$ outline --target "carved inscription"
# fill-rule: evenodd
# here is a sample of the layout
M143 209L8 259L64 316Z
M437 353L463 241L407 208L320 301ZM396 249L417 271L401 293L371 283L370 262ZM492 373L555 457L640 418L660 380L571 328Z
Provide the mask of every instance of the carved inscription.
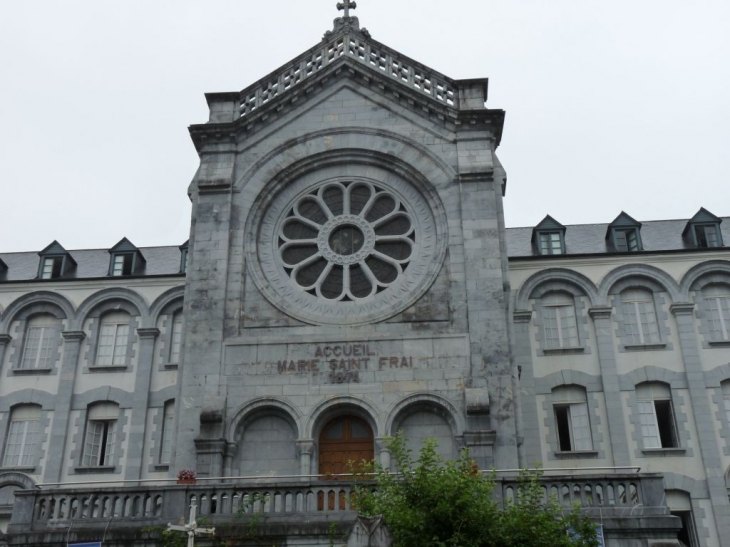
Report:
M277 362L277 374L324 374L329 383L360 383L360 371L379 371L393 369L413 369L413 357L404 355L380 355L367 343L355 344L315 344L311 357L304 359L284 359Z

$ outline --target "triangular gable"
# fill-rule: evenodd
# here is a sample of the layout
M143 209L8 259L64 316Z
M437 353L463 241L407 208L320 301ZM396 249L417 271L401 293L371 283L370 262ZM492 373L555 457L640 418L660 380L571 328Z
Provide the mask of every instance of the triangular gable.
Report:
M559 231L565 234L566 227L549 215L545 215L547 216L538 224L534 228L532 234L532 242L535 243L538 233L548 231L554 232Z
M606 238L609 238L611 234L611 230L614 228L619 228L623 227L630 228L640 228L642 224L626 213L622 211L608 226Z
M1 258L0 260L0 277L4 275L7 271L7 266Z
M683 231L683 236L686 236L692 225L701 224L720 224L723 220L719 217L718 217L703 207L701 207L697 213L688 221Z
M501 110L486 110L485 105L487 99L488 79L454 80L374 40L365 29L360 29L356 17L336 19L334 31L326 34L323 41L240 92L205 94L211 111L208 124L199 124L189 127L194 143L199 150L203 143L222 130L211 125L232 124L253 134L263 123L271 122L270 116L278 116L311 93L320 91L325 84L329 86L333 78L349 78L384 94L423 117L445 121L460 122L460 111L470 112L469 123L475 123L473 111L480 110L480 115L489 118L498 145L501 137L504 114Z
M68 255L68 253L64 247L56 240L55 240L37 254L40 256L59 255Z
M137 252L140 250L125 237L123 238L107 252L112 253Z

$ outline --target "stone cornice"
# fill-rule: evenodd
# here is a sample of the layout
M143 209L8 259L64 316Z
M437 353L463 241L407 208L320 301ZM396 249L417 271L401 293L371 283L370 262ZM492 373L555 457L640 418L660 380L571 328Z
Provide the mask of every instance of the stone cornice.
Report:
M693 314L695 307L695 303L675 303L670 306L670 310L672 314L676 316L679 315L684 315Z
M515 310L513 313L513 323L529 323L531 320L533 312L530 310Z
M85 332L81 331L63 331L62 334L63 338L68 341L82 341L86 336Z
M156 328L137 328L136 331L138 336L143 339L149 338L154 339L160 334L160 329Z
M9 344L12 340L12 336L8 334L0 334L0 345L5 345Z
M606 306L600 307L602 306L598 306L589 309L588 312L592 319L603 318L610 318L613 312L613 308Z

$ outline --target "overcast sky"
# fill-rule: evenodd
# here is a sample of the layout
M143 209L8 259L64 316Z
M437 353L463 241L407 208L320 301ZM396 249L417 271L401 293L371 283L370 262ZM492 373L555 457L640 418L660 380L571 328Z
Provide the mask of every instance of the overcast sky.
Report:
M730 215L730 2L726 0L406 0L358 0L357 16L375 39L453 78L490 77L489 107L507 110L505 130L498 153L508 172L507 226L533 226L548 213L564 224L611 221L622 209L639 220L691 217L701 205L722 216ZM186 190L199 162L186 126L208 120L204 92L239 91L315 44L336 18L335 0L124 0L0 0L0 252L40 250L56 238L67 248L109 248L125 235L138 246L179 245L188 238L190 206Z

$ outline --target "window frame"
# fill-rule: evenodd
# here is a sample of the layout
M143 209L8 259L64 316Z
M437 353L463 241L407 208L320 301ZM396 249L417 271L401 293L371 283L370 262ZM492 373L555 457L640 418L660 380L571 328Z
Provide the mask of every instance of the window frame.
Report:
M121 323L121 318L117 319L113 322L108 318L112 315L117 315L117 313L113 312L102 315L99 319L99 327L95 353L93 367L100 368L125 367L128 363L128 350L131 336L132 316L125 312L120 312L119 315L123 313L128 317L127 323ZM114 326L114 332L112 337L111 352L107 355L111 358L109 363L104 363L100 362L102 355L101 348L107 346L102 346L105 336L110 336L104 333L105 327ZM120 334L120 327L126 327L126 334ZM116 363L117 357L121 357L122 363ZM119 356L117 354L117 348L122 350ZM122 342L122 336L124 337Z
M169 346L169 350L167 354L167 365L179 365L179 362L182 349L183 325L183 321L182 310L178 310L172 314L170 326ZM175 329L179 326L179 331Z
M22 342L21 351L18 361L14 369L16 371L44 371L51 370L56 362L62 327L61 320L51 314L42 313L36 314L26 319ZM37 348L36 346L35 366L25 366L26 361L29 349L28 345L31 340L30 334L33 329L42 329ZM41 317L45 317L52 318L54 325L33 325L33 321ZM44 366L40 366L42 353L47 353L47 361ZM43 345L47 341L48 345L43 352ZM46 331L51 331L46 336Z
M615 227L611 229L613 249L617 252L633 253L642 251L643 247L640 234L640 227L622 226L620 227ZM634 248L632 248L632 244L629 239L632 235Z
M539 230L537 233L537 245L539 254L543 256L558 256L566 254L565 247L564 234L562 230ZM557 253L555 243L557 242L558 246L558 251ZM547 236L548 239L544 242L543 238ZM553 237L557 235L557 240ZM547 246L543 245L547 242Z
M653 291L643 288L628 288L620 292L617 299L620 303L622 315L622 333L627 346L655 345L662 343L662 339L656 306L656 300ZM639 307L642 303L648 305L648 310L653 318L654 334L655 339L646 339L652 335L644 332L645 326L642 320L642 312ZM645 299L640 297L640 293L644 293ZM628 295L628 293L636 293L636 296ZM651 326L651 322L647 322L646 326ZM629 317L633 319L633 322L628 321ZM648 317L648 313L644 310L644 314ZM634 339L638 334L638 342ZM632 331L635 326L636 334Z
M581 340L578 325L577 309L575 303L575 297L571 294L562 292L548 293L541 295L540 302L542 313L542 323L544 347L543 350L567 350L581 348ZM555 329L558 335L558 346L554 345L550 342L554 339L548 336L548 321L555 321ZM572 325L563 325L563 321L570 319L561 317L559 308L568 308L572 309ZM564 327L569 330L573 329L574 333L575 345L566 345L563 331ZM566 299L566 303L546 303L546 300L560 295ZM552 310L556 310L551 318ZM551 325L550 330L554 330Z
M726 342L730 341L730 290L723 285L710 285L703 288L701 293L705 303L707 315L706 319L708 324L709 338L710 342ZM723 287L717 290L719 294L708 294L709 291L713 291L716 286ZM717 308L713 308L711 304L714 300ZM719 329L714 328L719 323ZM720 337L715 336L719 331ZM716 318L712 316L716 313Z
M29 404L16 405L11 409L9 417L2 460L2 467L10 469L31 469L36 467L40 454L39 449L42 444L43 424L43 414L42 409L39 405ZM21 434L20 443L11 443L11 436L14 435L13 428L14 424L23 424ZM20 446L19 451L16 455L9 452L12 446ZM33 414L33 418L25 418L17 416L24 413ZM18 457L17 463L9 462L9 457ZM32 426L35 431L29 431ZM27 457L27 462L22 460ZM28 436L32 436L30 442Z
M88 406L86 412L83 436L81 440L81 448L79 457L80 467L89 470L96 469L107 470L115 468L119 455L119 446L120 434L119 430L122 412L118 404L111 401L102 401ZM93 435L98 435L98 443L93 440Z
M111 277L126 277L134 274L136 266L136 252L115 252L111 255L109 275ZM117 274L117 265L120 258L121 260L119 272Z
M670 387L664 384L653 382L649 382L644 385L640 384L637 388L636 395L639 433L641 437L643 450L661 450L682 449L681 441ZM662 427L668 427L660 422L658 404L667 405L666 411L671 421L668 431L663 432ZM667 389L668 395L663 394L658 396L651 393L652 391ZM645 428L650 425L654 430L651 436L646 435ZM655 439L659 441L657 446L647 444L647 439ZM644 423L642 417L651 416L652 420L650 424ZM669 445L665 445L667 434L670 438Z

